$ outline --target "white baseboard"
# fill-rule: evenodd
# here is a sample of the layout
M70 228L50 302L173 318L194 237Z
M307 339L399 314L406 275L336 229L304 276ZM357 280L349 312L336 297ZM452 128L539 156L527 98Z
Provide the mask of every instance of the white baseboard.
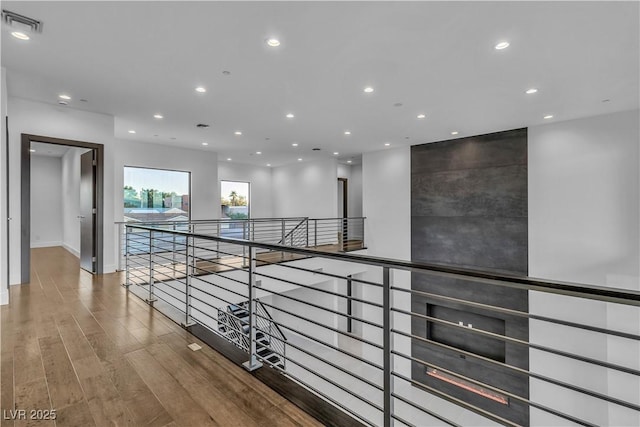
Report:
M61 246L64 244L60 241L55 241L45 242L39 241L37 242L31 242L30 244L30 248L39 248L50 247Z
M76 257L80 259L80 255L79 251L64 243L62 243L63 248L65 249Z
M103 265L103 274L112 273L116 271L116 265Z
M2 289L2 291L0 291L0 305L4 305L8 304L9 300L9 294L7 289Z

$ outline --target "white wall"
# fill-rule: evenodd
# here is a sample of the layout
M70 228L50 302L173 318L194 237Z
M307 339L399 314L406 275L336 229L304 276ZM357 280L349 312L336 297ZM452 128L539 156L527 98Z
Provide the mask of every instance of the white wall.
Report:
M365 223L365 240L370 255L407 260L411 259L411 180L410 171L411 163L409 146L363 154L362 175L362 213L367 219Z
M20 134L24 133L105 144L104 205L104 272L115 271L117 261L116 234L114 223L123 219L123 165L183 170L192 172L191 206L193 219L217 218L219 214L219 189L217 183L217 154L210 151L196 150L120 140L113 137L114 121L113 116L88 112L16 98L9 98L8 107L11 112L10 144L11 152L10 165L17 165L11 168L11 182L20 183ZM13 219L10 226L11 240L11 284L17 284L20 280L20 185L12 185L10 190L11 206L10 215Z
M640 290L640 240L639 111L626 112L550 124L529 128L529 276L603 286ZM530 322L530 340L590 357L640 369L640 343L599 334L554 327L538 322ZM640 334L639 309L532 292L530 296L530 312ZM537 352L531 352L530 369L640 404L640 379L610 370L589 367ZM615 405L611 405L532 380L531 395L533 400L557 407L601 425L640 425L640 415ZM532 424L550 424L559 421L532 411Z
M80 223L78 217L80 213L80 156L86 150L78 148L70 148L62 158L62 186L63 214L62 218L63 246L70 252L79 257L80 249Z
M6 178L7 169L6 149L7 145L6 136L5 118L7 114L7 101L6 70L3 66L0 70L0 123L0 184L0 281L0 305L7 304L9 299L8 286L8 256L6 244L8 237L7 212L6 202L7 198L6 189L7 183L5 182Z
M307 216L313 218L335 218L337 210L337 163L335 159L307 162L302 162L290 165L274 168L272 173L273 191L273 211L275 217L303 217Z
M347 193L347 200L348 204L347 208L349 217L362 217L362 200L363 196L362 191L362 165L350 165L338 164L337 171L337 178L346 178L348 183Z
M365 226L365 241L368 255L405 260L411 260L411 203L410 146L363 154L361 174L362 190L362 215L366 217ZM408 271L392 270L390 276L391 283L395 286L407 289L411 288L411 275ZM381 289L361 284L356 291L367 301L382 301ZM392 293L391 301L393 306L407 311L411 310L410 294L396 291ZM366 319L381 323L381 311L370 306L361 304L355 311ZM395 329L411 333L410 317L394 313L393 324ZM394 349L408 355L412 354L410 339L397 335L394 338ZM382 284L382 269L373 267L358 278ZM362 334L364 338L380 342L382 338L379 328L363 325ZM410 363L398 356L395 360L395 369L405 375L410 376ZM358 173L352 169L352 179Z
M58 246L62 245L63 235L62 166L61 157L52 157L33 154L31 158L31 225L30 244L31 248Z
M348 211L350 217L359 217L363 216L363 194L362 169L362 165L353 165L351 168L351 176L348 182Z
M272 172L270 167L265 167L227 162L218 162L218 181L235 181L250 182L250 213L252 218L268 218L273 217L272 192ZM219 182L217 187L220 188Z

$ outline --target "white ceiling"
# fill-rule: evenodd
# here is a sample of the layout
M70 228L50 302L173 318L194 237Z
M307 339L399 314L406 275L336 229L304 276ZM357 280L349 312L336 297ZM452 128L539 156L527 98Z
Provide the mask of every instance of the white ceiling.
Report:
M451 131L459 130L459 137L540 124L549 113L558 121L639 108L639 2L150 2L3 2L3 8L44 21L43 32L26 42L11 37L3 23L2 65L7 68L9 95L55 104L61 92L73 96L68 107L115 115L115 134L118 138L215 151L238 162L277 165L340 153L341 161L364 152L384 149L385 141L396 147L452 138ZM264 41L271 36L281 39L281 47L269 48ZM509 40L510 48L499 51L493 47L500 40ZM193 89L200 84L209 90L199 95ZM524 94L530 86L540 89L535 95ZM376 91L366 95L362 89L370 84ZM196 129L197 122L212 125L207 129ZM154 113L164 114L164 120L153 119ZM422 121L415 118L420 112L427 115ZM284 118L291 111L295 119Z
M64 156L71 147L67 146L47 143L33 142L30 145L30 149L33 150L32 155L37 156L56 157L60 158Z

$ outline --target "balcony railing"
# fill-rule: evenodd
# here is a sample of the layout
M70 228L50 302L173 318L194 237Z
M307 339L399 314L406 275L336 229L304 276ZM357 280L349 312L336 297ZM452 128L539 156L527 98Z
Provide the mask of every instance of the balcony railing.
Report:
M291 386L282 386L281 380L303 387L355 423L380 426L467 425L638 425L640 414L640 292L551 281L479 271L311 249L306 236L321 228L305 218L287 230L281 244L230 238L167 227L126 224L125 244L126 286L200 337L221 336L219 311L233 305L247 304L246 335L238 336L238 351L245 351L247 369L257 372L266 370L282 374L278 376L261 375L267 383L279 382L278 390L286 395ZM501 303L485 303L476 293L496 292L505 288L521 290L528 299L528 306L517 308ZM286 343L286 349L276 346L270 350L287 364L270 364L259 354L258 333ZM425 291L414 286L417 282L443 282L463 291L457 298L436 290ZM508 319L523 319L529 331L512 330ZM457 322L455 316L468 314L476 321ZM328 424L350 424L344 421L324 420ZM304 407L303 399L297 393L293 399ZM282 335L269 331L269 321Z
M223 219L149 222L135 223L135 225L161 228L176 231L185 231L209 236L242 239L256 242L280 244L295 247L310 247L322 250L335 251L351 251L364 249L364 217L334 218L286 217L288 218ZM125 268L125 247L127 227L132 222L116 222L117 238L119 251L118 264L118 270L122 272ZM175 252L175 245L180 243L181 236L172 235L162 244ZM142 246L136 250L143 250Z

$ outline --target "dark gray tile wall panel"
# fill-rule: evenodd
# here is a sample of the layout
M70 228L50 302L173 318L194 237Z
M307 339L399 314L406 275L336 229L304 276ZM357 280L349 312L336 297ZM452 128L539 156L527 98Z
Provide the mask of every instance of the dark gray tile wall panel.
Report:
M412 260L461 266L465 267L486 269L517 273L527 271L528 262L527 231L527 217L442 217L436 216L430 217L414 216L412 220Z
M412 260L524 275L528 273L527 129L509 131L412 147ZM440 344L414 340L411 351L414 357L527 398L529 394L528 378L499 364L465 355L458 349L444 347L442 338ZM528 308L528 295L525 291L459 279L421 273L412 273L412 289L526 312ZM470 307L464 304L440 300L423 295L413 295L411 311L427 315L427 306L431 305L432 313L439 313L433 304L441 305L440 313L454 313L465 324L480 321L478 315L497 319L493 324L503 323L506 336L528 341L528 321L522 318ZM529 425L528 407L512 399L508 407L427 375L425 366L414 362L412 366L413 378L430 386L522 425ZM436 336L444 337L463 348L471 348L476 343L479 352L488 350L509 365L528 370L528 347L512 343L471 339L468 331L448 326L437 330ZM413 318L412 334L426 339L429 327L426 319Z
M527 165L511 165L501 167L478 169L459 170L435 172L431 174L412 174L412 215L422 216L469 217L527 217Z
M516 164L527 165L527 147L526 143L527 128L513 130L434 143L412 146L411 174L429 174L440 171L448 171L464 169L490 168Z

